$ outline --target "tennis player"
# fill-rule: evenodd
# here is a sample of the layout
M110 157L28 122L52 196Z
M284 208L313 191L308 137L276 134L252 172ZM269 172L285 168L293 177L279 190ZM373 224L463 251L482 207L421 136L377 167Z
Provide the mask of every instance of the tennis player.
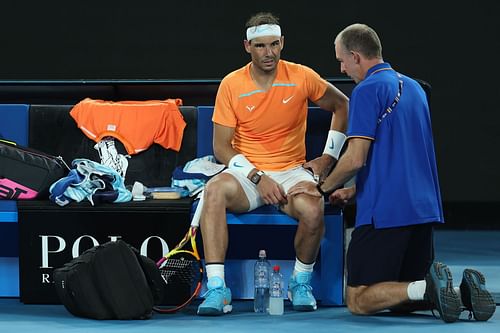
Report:
M245 50L251 57L251 62L227 75L222 81L217 93L213 118L214 126L214 152L217 159L229 168L210 180L205 187L201 225L207 276L207 292L198 309L198 315L220 315L231 311L231 293L224 280L224 263L228 242L228 231L226 219L226 210L238 213L251 211L262 205L273 205L298 221L298 225L294 241L296 260L293 272L288 285L289 296L296 311L313 311L317 307L310 283L315 262L324 232L324 198L312 195L304 194L290 196L286 193L298 183L315 190L317 184L313 174L304 168L305 158L305 137L308 102L311 101L323 109L335 113L323 155L307 164L317 175L328 172L337 160L344 141L347 122L348 98L309 67L279 59L285 43L277 17L270 13L258 13L249 19L246 26Z

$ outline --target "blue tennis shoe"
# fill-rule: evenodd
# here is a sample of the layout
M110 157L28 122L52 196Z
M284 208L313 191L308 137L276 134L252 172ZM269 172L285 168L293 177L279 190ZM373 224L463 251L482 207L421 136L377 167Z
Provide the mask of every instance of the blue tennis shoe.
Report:
M310 284L312 276L312 272L299 272L294 276L292 275L289 281L288 292L288 297L292 303L294 310L299 311L313 311L317 309L317 304L315 299L312 293L312 288Z
M465 269L463 272L463 277L460 286L460 291L462 303L464 305L465 309L469 311L469 319L474 318L479 321L487 321L494 313L496 309L496 304L492 296L485 286L485 279L482 273L476 270L470 269Z
M425 278L426 284L426 289L424 299L429 301L439 313L442 320L448 323L457 321L461 312L461 302L459 297L453 287L452 274L448 267L444 264L435 261L431 266Z
M221 278L217 277L213 277L208 280L207 285L208 291L202 296L206 299L198 306L197 314L203 316L217 316L232 312L231 297L231 293L230 289L224 286L224 282Z

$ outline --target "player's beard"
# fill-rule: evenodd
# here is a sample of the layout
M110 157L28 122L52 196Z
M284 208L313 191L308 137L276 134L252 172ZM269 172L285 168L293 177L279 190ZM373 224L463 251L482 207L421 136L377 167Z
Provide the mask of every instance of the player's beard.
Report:
M259 69L264 72L267 73L271 73L275 71L277 66L278 60L277 58L273 57L265 57L259 63Z

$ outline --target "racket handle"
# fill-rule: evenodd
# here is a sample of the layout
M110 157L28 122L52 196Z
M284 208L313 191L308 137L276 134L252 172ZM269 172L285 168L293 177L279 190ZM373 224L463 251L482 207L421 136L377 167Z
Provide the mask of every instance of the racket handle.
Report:
M165 257L160 258L156 263L156 266L159 267L160 267L163 262L165 261Z
M200 199L197 206L192 219L191 224L192 227L198 227L200 222L202 207L203 209L204 195L203 190L200 195Z

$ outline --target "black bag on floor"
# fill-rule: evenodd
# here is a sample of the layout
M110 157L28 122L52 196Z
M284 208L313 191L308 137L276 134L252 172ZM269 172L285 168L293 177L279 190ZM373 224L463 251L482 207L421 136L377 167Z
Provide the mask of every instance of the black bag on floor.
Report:
M61 157L56 157L33 149L20 146L8 141L0 140L0 199L18 200L25 199L39 199L48 197L50 185L57 180L65 176L69 170L65 166Z
M139 254L137 250L123 241L118 240L93 247L60 268L54 270L53 275L56 291L61 301L69 312L76 316L98 319L147 319L151 317L153 306L158 304L162 301L165 288L165 284L155 263L150 259Z

